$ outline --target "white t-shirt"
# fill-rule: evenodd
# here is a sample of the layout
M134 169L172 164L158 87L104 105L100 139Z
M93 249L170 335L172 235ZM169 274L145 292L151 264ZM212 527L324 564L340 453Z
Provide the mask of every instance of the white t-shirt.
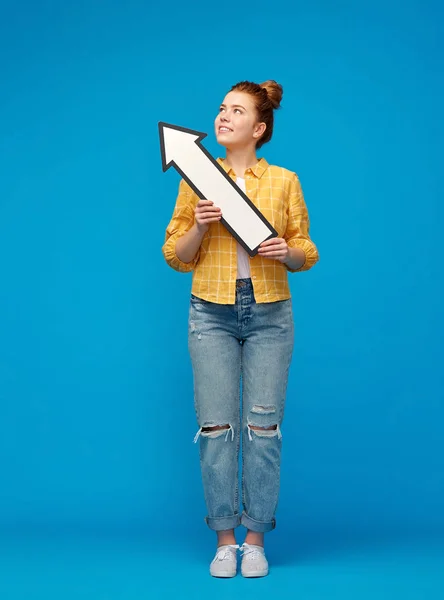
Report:
M237 241L237 279L250 278L250 258L248 254L242 246ZM244 178L237 177L236 181L237 185L241 188L244 193L246 192L245 182Z

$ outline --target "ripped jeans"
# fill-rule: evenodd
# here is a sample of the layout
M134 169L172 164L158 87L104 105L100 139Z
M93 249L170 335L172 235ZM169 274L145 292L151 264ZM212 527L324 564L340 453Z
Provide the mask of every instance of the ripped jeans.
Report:
M194 403L199 429L194 441L200 440L200 461L205 500L208 513L205 520L209 528L217 531L232 529L241 524L254 532L266 532L275 528L275 514L279 494L281 447L282 443L281 426L283 418L288 376L294 341L294 329L291 299L268 303L256 304L250 279L239 279L236 284L236 303L229 305L211 303L191 295L188 330L188 345L192 363L194 383ZM241 438L242 442L242 515L239 509L239 490L238 461ZM242 406L240 400L240 384L242 376Z

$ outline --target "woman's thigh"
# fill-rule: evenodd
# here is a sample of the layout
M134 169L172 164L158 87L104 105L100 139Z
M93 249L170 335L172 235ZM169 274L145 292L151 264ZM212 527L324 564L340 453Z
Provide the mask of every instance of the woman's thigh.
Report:
M205 301L192 297L190 303L188 330L188 344L193 370L195 407L199 425L204 426L233 424L237 422L240 409L239 400L241 365L241 348L236 329L237 325L236 313L232 305L221 305Z
M279 302L259 304L253 306L252 315L246 337L242 347L242 374L243 408L244 421L259 427L268 427L282 422L288 377L294 344L294 328L291 299Z

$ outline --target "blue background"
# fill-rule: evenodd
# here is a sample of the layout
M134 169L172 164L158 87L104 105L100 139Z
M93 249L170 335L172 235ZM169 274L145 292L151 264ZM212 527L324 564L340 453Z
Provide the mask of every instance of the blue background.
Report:
M444 508L442 246L443 50L442 5L429 1L267 3L198 3L96 2L2 2L0 9L0 461L1 473L0 530L19 553L26 536L76 535L129 536L156 541L192 538L202 562L195 574L204 578L215 540L206 528L197 447L191 443L197 429L192 402L192 378L186 338L191 276L177 273L165 264L160 248L176 199L179 176L174 170L162 173L157 125L160 120L209 133L204 144L215 157L224 152L213 139L213 119L226 92L237 81L275 79L284 86L282 109L277 113L273 140L258 155L299 173L311 219L311 233L322 259L311 271L290 276L297 335L285 417L281 493L276 530L269 537L276 558L297 545L296 556L319 555L364 540L444 539ZM25 590L5 579L11 598Z

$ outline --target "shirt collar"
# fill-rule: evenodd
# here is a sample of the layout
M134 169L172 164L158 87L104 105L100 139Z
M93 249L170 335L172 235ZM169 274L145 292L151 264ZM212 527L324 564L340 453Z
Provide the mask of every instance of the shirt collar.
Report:
M256 178L260 179L265 172L269 166L267 161L263 158L260 158L256 164L251 168L246 171L247 175L250 171ZM234 173L233 169L227 165L225 159L221 158L217 158L217 162L222 166L227 174Z

